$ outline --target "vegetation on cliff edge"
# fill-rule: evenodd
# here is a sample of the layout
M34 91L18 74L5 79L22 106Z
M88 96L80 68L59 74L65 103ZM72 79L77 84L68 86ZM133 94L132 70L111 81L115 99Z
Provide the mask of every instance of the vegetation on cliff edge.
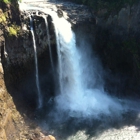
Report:
M17 3L18 0L0 0L0 2L3 2L7 4L12 3Z
M0 0L0 6L1 4L0 11L0 27L3 31L4 29L5 35L12 36L18 36L18 34L21 28L20 27L20 22L18 5L17 0Z

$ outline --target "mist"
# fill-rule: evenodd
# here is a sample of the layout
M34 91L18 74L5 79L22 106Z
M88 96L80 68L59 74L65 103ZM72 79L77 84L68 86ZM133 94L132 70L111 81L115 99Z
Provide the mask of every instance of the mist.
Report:
M81 120L86 119L103 119L102 116L116 117L120 117L125 110L119 101L116 97L111 97L104 89L104 81L103 79L104 71L97 55L93 51L90 45L83 37L78 45L76 42L76 35L72 30L70 24L66 20L62 18L58 18L55 14L52 14L53 21L55 28L57 42L58 62L57 69L58 85L55 91L54 104L54 110L49 114L54 117L56 121L65 120L72 118L81 118Z

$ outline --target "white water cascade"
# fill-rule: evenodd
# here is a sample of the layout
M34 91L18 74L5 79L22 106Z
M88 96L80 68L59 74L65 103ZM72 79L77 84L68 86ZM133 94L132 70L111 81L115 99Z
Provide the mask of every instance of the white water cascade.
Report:
M54 67L52 53L50 39L50 35L48 25L48 23L45 15L41 16L43 17L45 22L47 34L47 40L49 48L50 58L51 62L51 66L54 73Z
M91 51L87 48L82 51L83 45L79 46L80 47L76 46L75 34L73 32L71 28L71 24L63 18L59 18L55 12L51 12L50 14L52 17L55 29L58 57L58 62L59 90L57 90L56 97L55 96L56 107L59 111L61 110L68 113L69 116L74 117L81 117L85 118L90 117L99 117L101 114L110 115L114 113L118 114L122 111L122 107L117 101L117 100L111 97L105 93L102 82L98 84L97 85L98 78L97 80L96 71L98 74L97 65L97 61L96 60L92 61L88 59L88 55L87 53ZM98 76L101 77L101 75Z
M33 42L34 51L35 63L35 70L36 84L38 96L38 108L41 108L42 106L42 98L40 88L39 82L38 69L38 64L37 55L36 46L35 37L33 29L33 21L31 17L29 17L30 19L30 28L32 36Z

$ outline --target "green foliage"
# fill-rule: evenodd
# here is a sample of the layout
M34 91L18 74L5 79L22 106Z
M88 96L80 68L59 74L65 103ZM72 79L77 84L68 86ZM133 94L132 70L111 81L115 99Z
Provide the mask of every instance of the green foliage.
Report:
M19 0L0 0L0 2L3 2L7 4L14 3L18 1Z
M8 14L7 10L6 12L2 12L4 11L1 9L0 10L0 25L2 25L4 32L5 30L7 34L8 32L8 36L18 36L20 29L21 29L20 26L19 27L16 23L16 20L15 22L11 20L13 15L11 14L12 15ZM12 14L12 12L17 10L18 12L17 0L0 0L0 5L2 2L2 4L6 3L4 4L9 4L13 6L10 6L9 11L10 9Z
M10 36L15 35L16 36L17 35L17 31L12 27L9 27L9 34Z
M0 14L0 24L4 24L3 25L7 23L5 14L1 13L3 14Z
M10 0L0 0L0 2L3 2L7 4L10 3Z
M3 0L3 2L7 4L11 2L8 0Z
M6 12L2 13L4 12L0 9L0 24L2 25L6 25L7 23L8 13Z
M9 35L12 36L17 36L19 31L20 31L20 27L15 24L14 24L8 28Z

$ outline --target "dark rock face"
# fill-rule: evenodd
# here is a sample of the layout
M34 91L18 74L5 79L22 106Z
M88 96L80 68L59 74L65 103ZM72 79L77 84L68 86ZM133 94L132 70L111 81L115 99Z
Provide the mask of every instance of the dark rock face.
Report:
M59 9L58 8L57 13L59 18L61 18L63 16L63 12Z
M67 2L64 2L60 3L59 5L59 2L56 6L64 12L64 17L67 18L68 21L74 25L87 24L91 24L95 25L96 24L96 20L94 15L90 9L91 8L86 7L88 6L74 4L74 3ZM68 16L65 16L66 15Z
M105 67L109 68L109 71L117 76L119 80L116 81L116 83L121 83L123 84L116 85L118 90L116 92L127 95L131 94L133 91L133 94L137 94L139 90L140 80L139 81L140 73L140 51L139 44L140 32L139 30L140 26L139 22L140 10L140 3L130 7L128 4L125 8L124 6L115 16L112 12L106 19L105 15L100 16L97 18L96 31L95 41L96 45L95 49L99 54ZM112 80L108 78L107 79L113 84ZM113 80L115 79L114 77Z
M18 36L5 36L5 51L7 55L5 57L7 65L14 64L18 64L26 62L29 59L33 59L34 57L33 39L31 34L30 31L30 24L29 17L27 16L23 18L24 20L24 22L22 22L22 26L23 30L21 34L17 37ZM48 39L46 31L45 22L44 24L44 19L40 16L33 16L34 27L35 37L37 49L38 56L39 55L47 49L48 49L48 45L47 39ZM50 39L51 37L51 44L54 45L55 43L55 39L54 32L51 32ZM47 16L46 17L47 19Z
M45 100L52 94L53 90L52 76L51 69L50 59L48 45L48 39L46 26L41 12L37 15L35 11L29 11L29 13L21 13L21 18L17 17L18 18L16 19L21 21L21 26L22 30L17 34L19 35L9 35L5 29L4 30L0 30L1 36L2 36L0 40L1 60L4 70L4 75L5 83L9 92L13 97L15 102L20 106L25 106L22 104L29 104L26 106L29 106L34 108L36 107L37 97L36 98L37 93L35 81L35 69L34 54L33 39L30 30L30 25L29 14L32 14L34 32L37 50L38 64L40 82L43 95ZM49 15L45 15L47 19L49 28L50 37L50 41L54 59L54 64L55 62L57 57L56 52L54 27L53 26L51 17ZM18 101L21 100L21 102Z

